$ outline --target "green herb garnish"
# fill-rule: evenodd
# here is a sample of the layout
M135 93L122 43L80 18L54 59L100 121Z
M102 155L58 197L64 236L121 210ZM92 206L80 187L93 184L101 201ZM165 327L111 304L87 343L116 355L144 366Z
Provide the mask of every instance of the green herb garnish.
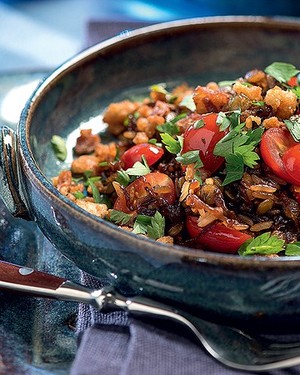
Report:
M293 243L287 244L285 251L285 255L288 256L300 256L300 242L295 242Z
M194 163L195 163L195 168L199 168L203 167L203 164L200 158L199 154L199 150L192 150L177 156L176 158L176 162L177 161L184 165L188 165Z
M133 165L133 167L127 169L126 172L128 175L133 176L142 176L147 174L151 172L151 171L144 156L142 156L142 162L138 161Z
M290 91L294 93L297 97L297 99L300 99L300 86L296 86L290 89Z
M275 78L278 82L282 83L286 83L293 77L300 72L294 65L287 63L279 62L275 62L265 68L265 72Z
M178 139L176 139L169 134L167 133L162 133L161 135L162 141L165 145L167 150L171 153L174 154L179 154L182 148L183 138L182 136L175 137Z
M185 96L179 104L179 106L181 106L185 107L191 111L193 111L192 112L196 110L196 106L193 99L193 94Z
M85 194L80 191L77 191L72 194L74 195L76 199L84 199L86 197Z
M165 219L157 210L155 214L152 218L151 216L151 221L150 225L147 226L147 233L149 237L155 240L163 236L164 235L165 227Z
M152 85L150 88L151 91L160 93L164 95L165 95L167 101L171 103L175 101L176 100L176 96L175 96L165 88L168 86L164 83L160 83L158 84Z
M53 135L51 139L51 144L55 154L58 159L64 162L67 156L67 149L65 141L63 138L57 135Z
M222 185L226 185L234 181L241 179L243 175L245 166L252 168L256 165L259 159L259 155L254 151L256 146L260 141L264 130L262 127L247 131L244 128L244 123L239 122L240 115L239 111L235 111L229 115L224 116L224 115L219 116L219 121L220 127L232 129L215 145L214 152L214 155L224 157L226 162L226 171L227 173Z
M110 211L110 216L109 214L110 221L111 221L120 225L124 225L128 224L131 220L132 218L132 214L127 214L123 212L118 210L113 209L111 210Z
M177 124L176 123L181 119L187 116L187 114L185 113L181 113L183 114L178 115L171 120L161 125L158 125L156 128L159 132L164 133L166 133L171 135L175 135L179 134L179 128Z
M137 215L133 225L133 233L138 234L144 234L151 238L155 240L163 236L164 236L165 226L165 219L157 210L153 216L141 215ZM127 214L123 212L118 210L112 209L110 212L110 220L116 224L123 225L130 224L133 218L133 214Z
M89 186L90 186L92 191L92 195L94 199L95 203L101 203L101 198L99 190L95 184L92 180L89 180Z
M151 216L143 215L138 215L134 223L133 229L133 233L138 234L147 234L147 228L150 224L151 226Z
M224 186L230 183L241 179L243 175L244 171L244 163L242 155L238 154L237 155L231 154L229 154L226 158L226 176L224 180L222 185Z
M265 255L276 254L283 250L284 244L284 240L280 239L276 236L270 234L270 232L266 232L256 237L257 238L247 240L244 244L242 244L238 251L239 255L243 256L254 255L254 254Z
M128 186L129 182L130 184L131 179L127 172L122 169L117 171L117 175L116 180L120 185L124 186Z
M218 116L217 117L216 123L219 127L221 132L222 131L223 131L230 127L230 129L234 129L236 127L240 125L240 119L241 111L239 110L235 110L237 111L227 112L228 113L223 112L219 112Z
M291 134L293 138L296 142L300 142L300 116L298 115L293 115L295 116L291 116L290 119L286 120L284 120L284 122L287 128Z

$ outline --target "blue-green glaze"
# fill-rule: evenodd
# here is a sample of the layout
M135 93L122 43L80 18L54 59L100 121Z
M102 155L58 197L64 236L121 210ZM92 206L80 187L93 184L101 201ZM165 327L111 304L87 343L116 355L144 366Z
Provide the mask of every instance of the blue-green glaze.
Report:
M34 93L23 112L18 128L22 182L28 206L40 228L62 253L80 268L97 277L108 277L123 293L132 294L138 293L173 304L177 304L196 315L223 322L233 322L237 325L269 328L293 328L300 320L300 259L251 259L168 246L148 240L122 230L112 224L96 218L84 211L64 197L52 186L50 177L56 175L62 167L55 159L50 146L50 139L54 133L65 137L81 123L100 113L108 103L130 88L138 88L161 82L184 82L199 84L212 80L233 79L253 68L263 68L276 60L297 64L300 60L300 23L294 20L279 21L261 18L240 18L201 19L176 22L158 26L153 26L106 41L82 53L59 68L44 81Z

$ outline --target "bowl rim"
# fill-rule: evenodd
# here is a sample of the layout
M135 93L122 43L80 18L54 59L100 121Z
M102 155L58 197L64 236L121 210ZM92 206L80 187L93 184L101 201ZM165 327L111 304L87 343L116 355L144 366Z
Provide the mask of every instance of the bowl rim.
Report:
M91 227L103 230L117 232L120 239L124 241L128 239L133 243L142 241L144 245L148 244L159 255L166 256L170 251L170 245L159 243L154 241L123 230L114 224L90 214L61 194L43 173L36 161L30 146L30 124L36 108L42 100L44 95L63 77L73 70L99 53L105 53L117 47L121 44L133 42L137 39L155 37L170 32L202 28L215 28L220 26L235 27L252 27L294 29L300 30L300 19L287 17L241 16L214 16L212 17L201 17L162 22L136 29L125 34L118 35L96 44L80 52L63 63L46 76L29 98L21 114L17 129L17 133L19 144L19 152L22 160L21 165L25 164L25 168L29 175L31 180L43 195L53 200L71 214L84 222ZM261 270L285 268L298 269L300 262L300 257L286 257L269 258L264 256L254 257L245 257L189 248L177 245L171 245L172 255L186 262L195 264L204 263L213 265L240 269Z

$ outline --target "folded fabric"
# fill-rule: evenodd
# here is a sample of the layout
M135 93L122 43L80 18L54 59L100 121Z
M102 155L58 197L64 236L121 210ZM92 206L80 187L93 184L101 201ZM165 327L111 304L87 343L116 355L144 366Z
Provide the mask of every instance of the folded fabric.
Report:
M93 307L81 304L79 310L77 327L78 341L78 350L71 371L71 375L94 375L98 374L113 375L194 375L198 374L209 375L248 375L254 373L236 371L223 366L211 357L204 349L185 334L184 330L179 330L177 325L168 322L155 326L152 321L146 322L131 318L124 312L101 313ZM91 287L100 288L105 284L83 273L81 282ZM268 373L268 375L300 375L300 366L289 369L277 370Z

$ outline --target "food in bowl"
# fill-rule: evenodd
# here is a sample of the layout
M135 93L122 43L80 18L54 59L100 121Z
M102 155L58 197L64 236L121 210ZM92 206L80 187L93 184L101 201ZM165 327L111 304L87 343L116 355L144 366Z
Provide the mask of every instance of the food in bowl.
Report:
M114 139L108 142L103 140L90 129L82 129L74 147L74 159L69 170L64 170L52 180L58 190L82 208L95 215L108 220L133 233L146 236L160 242L244 256L261 255L275 257L279 255L300 255L299 215L300 211L300 88L297 77L300 71L290 64L275 62L263 70L254 69L232 82L210 82L203 86L191 87L185 84L170 88L162 84L153 84L148 95L139 100L126 99L109 105L103 116L108 132ZM59 157L64 160L65 150L60 138L53 136L53 147L60 152Z

